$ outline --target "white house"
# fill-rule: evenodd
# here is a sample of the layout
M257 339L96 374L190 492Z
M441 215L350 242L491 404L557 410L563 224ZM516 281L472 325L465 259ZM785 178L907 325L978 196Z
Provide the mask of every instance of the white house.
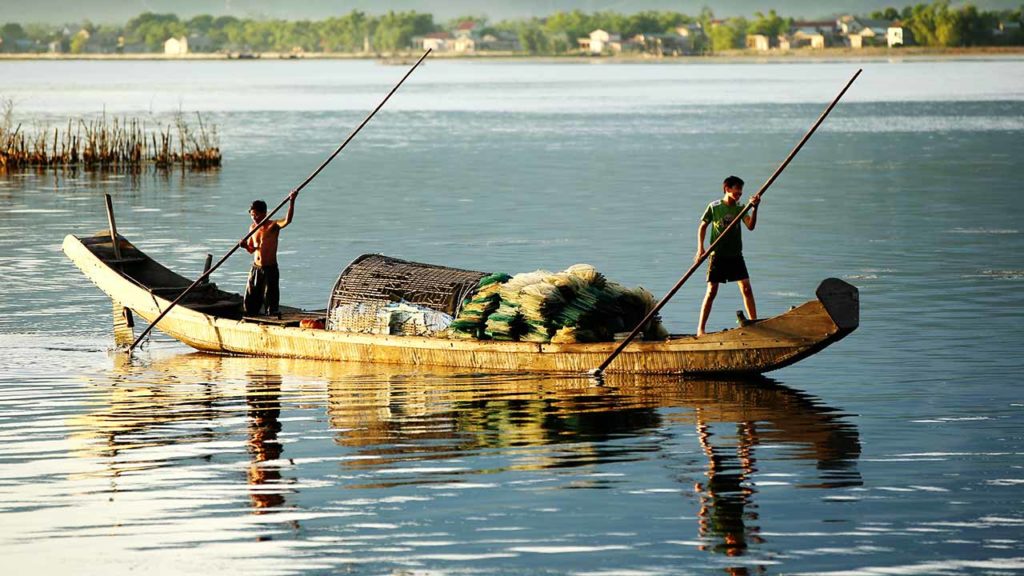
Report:
M808 46L813 49L822 49L826 47L826 39L824 35L816 30L798 29L792 35L791 46L802 47Z
M429 33L422 38L422 49L425 50L430 49L436 52L443 52L449 50L449 46L452 39L450 34L446 32L436 32L434 33Z
M705 35L701 23L692 23L683 26L677 27L676 32L682 40L685 53L691 53L695 51L698 45Z
M887 46L890 48L897 46L902 46L907 42L904 34L904 30L903 26L893 25L888 27L886 33Z
M808 21L804 22L794 22L791 37L791 46L795 48L800 47L808 46L813 49L822 49L826 47L834 32L835 27L835 23L831 21Z
M622 46L620 34L613 34L601 29L597 29L590 33L589 51L593 54L600 54L606 51L616 53L621 52Z
M470 36L459 36L454 41L453 46L454 52L467 53L473 53L476 49L476 40Z
M164 42L164 54L170 56L182 56L188 54L189 49L188 46L188 38L184 36L177 38L170 38Z
M746 37L746 48L759 51L768 51L774 46L769 36L761 34L748 34Z
M454 31L454 41L451 43L453 51L461 53L471 53L476 51L478 47L478 40L480 40L479 28L476 22L470 20L461 22L457 25Z
M894 33L890 38L890 30L893 26L888 21L868 19L851 16L844 16L836 21L836 25L840 32L845 36L850 47L857 49L873 45L880 45L884 42L891 47L894 41L898 39L897 44L902 44L902 27L899 33Z

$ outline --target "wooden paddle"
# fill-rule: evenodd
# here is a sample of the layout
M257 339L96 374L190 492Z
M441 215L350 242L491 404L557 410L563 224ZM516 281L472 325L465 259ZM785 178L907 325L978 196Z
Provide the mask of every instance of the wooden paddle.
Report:
M628 336L604 361L599 367L591 370L589 374L599 376L666 304L709 256L717 245L733 227L738 225L752 205L757 204L764 193L778 177L818 128L861 73L863 69L857 71L802 138L781 164L750 200L737 216L722 232L718 237L672 288L639 323Z
M207 269L166 308L157 317L128 348L129 355L143 339L169 311L182 301L186 295L207 278L244 244L247 240L279 211L290 199L307 185L336 157L383 106L411 74L424 60L433 49L427 49L383 99L348 136L334 152L298 186L293 190L270 212L254 227L228 252L215 264Z

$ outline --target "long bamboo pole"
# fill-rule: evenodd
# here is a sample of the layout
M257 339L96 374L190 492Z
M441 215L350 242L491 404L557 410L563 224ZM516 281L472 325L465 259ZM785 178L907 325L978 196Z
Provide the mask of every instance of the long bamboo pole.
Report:
M762 196L789 164L845 94L853 83L861 73L863 69L857 71L814 123L771 176L761 187L737 216L722 232L718 237L672 288L639 323L628 336L603 362L600 366L590 371L591 375L600 375L629 344L639 333L668 302L708 257L716 246L732 228L738 225L752 205L757 204Z
M312 181L348 144L386 103L411 74L425 59L433 49L427 49L424 53L380 102L348 136L332 154L299 185L294 189L270 212L254 227L227 253L214 265L205 271L166 308L150 324L131 345L128 350L129 355L167 313L184 299L186 295L205 280L245 243L253 234L269 220L296 194Z

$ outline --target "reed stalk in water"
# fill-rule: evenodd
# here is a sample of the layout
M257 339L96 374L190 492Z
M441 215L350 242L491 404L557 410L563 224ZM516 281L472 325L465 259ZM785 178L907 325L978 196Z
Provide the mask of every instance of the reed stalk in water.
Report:
M196 127L188 123L182 111L175 114L173 121L154 130L147 129L146 123L136 118L115 118L108 120L106 113L96 120L69 120L66 126L50 129L46 127L28 131L14 121L12 100L1 100L0 105L0 171L36 167L83 167L87 169L133 169L149 164L165 169L179 166L190 169L203 169L219 167L222 162L216 126L204 122L200 114L196 113Z

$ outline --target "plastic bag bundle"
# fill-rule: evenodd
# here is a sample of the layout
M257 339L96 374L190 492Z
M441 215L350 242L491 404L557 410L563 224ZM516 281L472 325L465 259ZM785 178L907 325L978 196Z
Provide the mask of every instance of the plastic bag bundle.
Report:
M518 338L523 341L542 343L550 342L551 336L551 332L546 323L540 323L527 320L524 319L525 327L526 331Z
M586 281L579 277L563 271L544 278L546 282L557 288L565 301L575 298L575 294L587 286Z
M588 264L575 264L566 269L565 272L582 280L585 284L601 288L605 287L606 279L594 266Z
M516 300L524 316L529 320L541 323L546 323L558 313L565 304L565 300L557 287L544 281L525 286L521 289Z
M467 301L463 305L458 315L458 319L479 323L484 322L489 314L496 310L500 303L501 299L498 293L499 284L493 284L478 291Z
M630 323L633 326L640 322L656 306L657 301L654 295L642 286L638 286L629 293L630 300L636 307L635 309L642 312L636 320ZM668 339L669 335L669 331L664 327L660 314L655 314L649 322L642 329L642 335L644 340L655 341Z
M390 330L389 318L380 313L385 309L385 306L378 303L353 303L335 307L328 313L328 329L338 331L374 334L389 334Z
M567 326L557 330L551 338L550 342L556 344L564 344L583 343L605 341L599 335L592 330L584 328L572 326Z
M660 315L656 314L644 330L644 340L655 341L666 340L670 335L668 331L664 326L660 317Z
M501 272L496 272L484 277L479 281L478 286L481 289L495 285L500 286L512 278L509 274Z
M500 305L487 319L484 333L492 339L505 341L518 340L531 329L516 305L503 301Z
M558 344L569 344L578 342L576 331L576 327L570 326L566 326L557 330L550 340L551 343Z
M390 304L377 312L382 324L386 322L389 328L388 333L394 335L417 336L432 336L447 330L453 320L448 314L428 308L404 302Z
M451 324L453 335L457 337L472 337L477 338L481 336L487 319L499 307L501 300L499 292L503 283L511 278L507 273L494 273L481 279L478 285L478 290L467 299L461 308L457 317Z
M488 315L498 308L500 298L494 297L484 297L471 300L464 304L458 316L458 321L470 324L479 324L485 321Z
M427 336L433 336L447 331L453 321L451 317L443 312L405 302L394 302L389 304L367 303L347 304L333 308L329 315L329 322L332 330L358 333Z
M517 274L513 276L501 286L500 293L503 300L511 302L515 302L518 298L521 290L530 285L542 282L553 273L542 270L535 270L537 271Z
M570 300L567 300L565 305L559 313L554 318L555 323L560 326L579 326L582 320L591 314L597 307L601 292L600 288L592 286L584 286L575 293L575 297Z
M457 318L451 325L451 336L501 340L565 343L611 341L615 335L633 329L655 305L654 296L642 287L631 289L609 281L591 265L576 264L557 274L541 270L513 275L493 274L480 280L478 289L463 305ZM663 338L667 335L658 318L653 318L644 329L645 339Z

